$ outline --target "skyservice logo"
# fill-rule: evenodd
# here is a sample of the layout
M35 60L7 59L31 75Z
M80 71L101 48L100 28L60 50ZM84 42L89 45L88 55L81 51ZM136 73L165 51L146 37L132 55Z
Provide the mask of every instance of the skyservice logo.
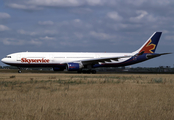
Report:
M39 59L33 59L21 58L21 62L24 63L30 63L28 64L33 63L49 63L50 60L48 59L43 59L45 58Z

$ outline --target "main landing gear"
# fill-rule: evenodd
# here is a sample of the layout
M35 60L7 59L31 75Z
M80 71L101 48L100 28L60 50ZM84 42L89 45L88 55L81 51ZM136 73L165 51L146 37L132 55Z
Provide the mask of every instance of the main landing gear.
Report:
M77 73L83 73L86 74L84 73L91 74L89 73L96 74L96 70L84 69L77 71Z

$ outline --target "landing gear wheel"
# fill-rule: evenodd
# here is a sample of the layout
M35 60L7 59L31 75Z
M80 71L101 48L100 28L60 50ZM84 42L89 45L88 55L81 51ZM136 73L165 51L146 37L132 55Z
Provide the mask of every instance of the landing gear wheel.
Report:
M88 72L85 70L82 71L84 75L85 74Z
M18 67L18 73L21 73L22 72L20 67Z
M92 74L96 74L96 70L92 70L92 72L91 70Z
M77 71L77 73L82 73L82 70L78 70L80 71Z
M87 70L87 73L90 74L91 72L91 70Z

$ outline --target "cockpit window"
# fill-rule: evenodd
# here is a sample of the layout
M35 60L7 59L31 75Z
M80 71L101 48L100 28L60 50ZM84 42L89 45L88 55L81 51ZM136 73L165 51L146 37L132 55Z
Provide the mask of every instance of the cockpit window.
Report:
M11 58L11 56L6 56L6 58Z

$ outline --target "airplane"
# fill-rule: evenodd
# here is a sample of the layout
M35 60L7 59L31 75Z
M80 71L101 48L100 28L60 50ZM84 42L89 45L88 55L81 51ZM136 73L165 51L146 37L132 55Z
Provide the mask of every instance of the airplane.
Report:
M17 66L19 70L18 69L19 74L21 72L20 68L23 67L52 67L54 71L62 71L66 69L68 71L76 71L79 73L91 73L95 74L96 72L95 68L100 67L115 67L126 66L142 62L163 55L170 54L172 53L155 53L155 51L162 33L163 32L154 32L150 38L137 50L133 52L129 53L108 53L80 52L20 52L7 55L6 57L1 60L5 64L13 66Z

